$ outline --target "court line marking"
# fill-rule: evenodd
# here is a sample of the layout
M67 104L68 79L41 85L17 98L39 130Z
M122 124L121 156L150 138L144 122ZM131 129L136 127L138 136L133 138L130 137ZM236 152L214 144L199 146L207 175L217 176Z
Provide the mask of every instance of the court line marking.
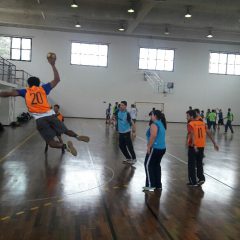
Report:
M233 187L219 180L208 173L206 172L203 173L208 176L218 182L233 190L240 190L238 189ZM188 165L187 162L176 156L166 151L166 155L167 154L173 158L186 165ZM136 136L137 138L145 142L147 142L145 139L139 136Z
M0 163L2 162L7 158L19 148L22 146L37 133L36 129L34 132L23 140L9 152L4 156L0 158Z
M51 207L64 202L64 199L58 199L58 200L50 202L49 202L36 206L24 209L22 211L16 212L11 215L3 216L0 217L0 221L3 222L8 220L15 219L15 217L17 217L29 213L27 212L32 212L32 213L38 210L43 207ZM126 185L122 185L124 186L119 186L118 189L122 188L122 189L126 187ZM110 190L109 187L107 190L105 187L104 191L106 191L106 192ZM110 188L113 190L114 190L114 187Z
M98 188L100 196L101 196L102 201L106 216L108 224L110 229L109 229L111 233L112 237L113 240L116 240L117 238L116 232L114 228L114 226L112 222L112 220L110 216L109 210L107 206L106 202L103 195L101 193L100 188ZM87 144L87 149L88 153L91 163L93 169L95 169L95 164L94 166L93 158L88 145ZM113 174L111 181L109 181L109 183L114 179L115 175L115 173L113 169L112 168ZM96 180L99 185L100 185L99 182L98 176L99 175L95 174Z
M100 169L102 169L104 168L109 170L112 174L110 178L105 182L102 183L102 184L94 186L95 187L85 189L78 192L74 192L58 196L59 195L54 195L56 196L42 198L30 199L25 200L25 204L27 202L34 202L48 200L57 200L59 202L64 201L63 197L64 198L74 196L78 194L93 190L104 186L108 184L112 181L115 176L113 169L107 166L104 166L104 167ZM9 199L2 201L0 201L0 203L6 202L12 200L10 197ZM96 168L92 170L94 171L99 170ZM61 199L58 198L62 197L61 198Z

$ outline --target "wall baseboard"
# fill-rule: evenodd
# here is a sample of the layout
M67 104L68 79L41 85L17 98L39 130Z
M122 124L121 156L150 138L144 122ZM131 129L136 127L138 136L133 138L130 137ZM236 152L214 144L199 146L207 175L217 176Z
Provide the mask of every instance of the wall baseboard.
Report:
M98 118L84 117L71 117L67 116L69 117L65 117L63 118L72 119L83 119L98 120L105 120L105 118ZM186 122L181 122L169 121L166 123L173 123L182 124L186 124ZM149 122L147 121L137 120L137 122ZM234 126L240 126L240 125L231 125Z

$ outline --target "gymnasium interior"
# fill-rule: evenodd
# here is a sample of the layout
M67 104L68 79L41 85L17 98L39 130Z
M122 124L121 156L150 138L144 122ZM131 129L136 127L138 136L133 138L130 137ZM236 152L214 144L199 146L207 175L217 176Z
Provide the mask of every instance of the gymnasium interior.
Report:
M161 240L240 240L240 106L240 4L240 0L200 0L10 0L6 1L0 0L0 92L27 88L27 78L37 76L43 85L53 80L54 76L47 59L47 53L56 53L56 65L61 81L51 92L48 99L52 106L58 104L66 126L79 134L91 137L88 143L71 139L78 152L77 156L51 148L45 153L45 142L36 129L36 122L28 112L24 98L20 97L0 98L0 240ZM216 152L209 138L205 148L203 164L206 182L197 188L188 187L188 153L186 144L187 128L186 112L190 107L197 108L205 112L209 109L222 110L225 124L229 107L234 115L233 124L234 133L225 132L225 125L210 131L220 150ZM147 148L146 130L149 126L149 113L153 108L163 111L167 121L166 140L166 152L161 161L162 175L162 191L142 191L146 178L144 164ZM133 103L137 109L136 135L133 141L137 162L133 164L123 164L124 157L119 148L118 134L113 123L106 124L105 117L109 102L113 105L127 100L129 112ZM63 141L67 142L70 137L63 135Z

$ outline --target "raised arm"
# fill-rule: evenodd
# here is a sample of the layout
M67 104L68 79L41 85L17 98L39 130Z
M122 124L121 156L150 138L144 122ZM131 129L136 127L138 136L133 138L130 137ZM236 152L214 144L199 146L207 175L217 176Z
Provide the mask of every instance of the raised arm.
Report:
M53 70L54 76L54 81L53 79L50 83L52 88L55 88L56 86L60 81L60 77L57 69L55 65L56 59L57 58L48 58L48 61L51 66Z
M211 133L207 128L206 130L207 136L209 137L213 144L216 151L217 150L218 152L219 148L214 139Z
M7 97L15 97L20 96L19 92L17 90L14 90L10 91L4 91L0 92L0 97L6 98Z

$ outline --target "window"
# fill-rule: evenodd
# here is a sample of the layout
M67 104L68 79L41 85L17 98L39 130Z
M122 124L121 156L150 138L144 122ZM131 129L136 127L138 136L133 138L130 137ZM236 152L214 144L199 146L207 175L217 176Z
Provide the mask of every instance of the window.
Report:
M31 61L31 50L32 40L31 38L11 37L0 37L0 56L2 56L4 58L12 60L27 61Z
M13 37L11 43L11 58L9 59L14 60L27 61L31 61L31 39L29 38L27 38Z
M6 59L10 59L10 54L11 42L11 38L9 37L0 37L0 56Z
M98 44L94 44L78 43L74 42L72 43L71 54L71 64L81 65L92 66L97 66L106 67L107 65L108 50L108 46L106 45Z
M139 69L157 70L166 71L173 71L174 67L174 50L160 49L154 49L144 48L140 48L139 61Z
M210 54L209 69L209 73L223 74L232 75L240 75L240 54L228 53L215 52L211 52Z

